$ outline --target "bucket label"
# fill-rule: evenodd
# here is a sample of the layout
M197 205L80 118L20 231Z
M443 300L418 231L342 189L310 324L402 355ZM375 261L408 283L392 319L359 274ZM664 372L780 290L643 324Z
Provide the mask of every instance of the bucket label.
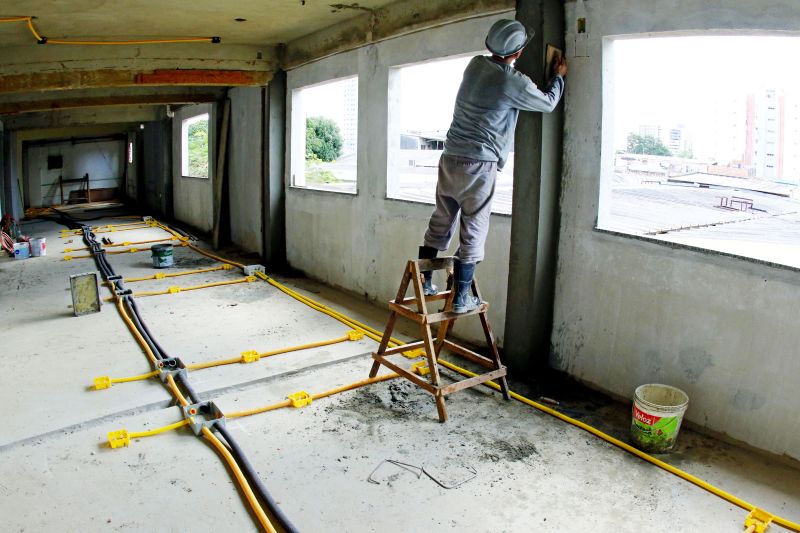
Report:
M647 426L654 426L657 422L661 420L661 417L649 414L641 410L636 406L634 404L634 410L633 415L635 419L641 422Z
M678 433L683 416L661 417L650 414L638 408L638 406L634 405L632 418L631 435L634 441L642 450L656 452L665 451L671 448L674 443Z

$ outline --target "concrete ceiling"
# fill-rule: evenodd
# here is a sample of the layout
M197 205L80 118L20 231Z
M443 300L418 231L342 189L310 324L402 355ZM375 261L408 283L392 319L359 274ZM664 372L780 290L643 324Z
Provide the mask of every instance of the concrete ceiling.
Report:
M32 17L36 32L48 39L48 44L38 44L26 21L0 22L0 114L7 129L23 129L31 124L47 124L84 117L80 108L93 108L91 119L109 121L116 115L142 114L143 106L203 102L219 97L219 87L244 86L265 86L278 69L289 70L318 59L404 34L473 17L509 11L515 7L515 0L363 0L341 4L330 0L239 0L227 2L216 0L3 0L0 4L0 17ZM219 37L221 42L134 44L96 46L61 44L52 41L114 41L178 39Z
M157 39L178 37L219 36L225 44L247 44L269 46L285 43L348 20L391 3L397 0L361 0L356 3L339 3L328 0L240 0L233 2L221 2L217 0L137 0L133 2L122 2L118 0L4 0L0 5L0 17L23 16L36 16L34 22L40 34L52 39L101 40ZM0 24L0 41L2 47L36 43L24 22ZM244 18L245 22L236 22L235 18Z

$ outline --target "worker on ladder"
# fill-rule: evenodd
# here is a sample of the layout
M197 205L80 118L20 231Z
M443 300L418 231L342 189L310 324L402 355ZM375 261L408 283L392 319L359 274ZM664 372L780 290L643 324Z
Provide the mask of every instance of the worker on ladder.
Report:
M457 251L454 273L456 293L452 311L460 314L475 310L481 303L478 297L469 294L476 264L483 259L497 172L503 168L510 150L519 111L552 112L561 98L567 68L565 58L560 57L554 67L554 75L543 92L528 77L514 68L514 64L533 35L518 21L503 19L494 23L488 33L485 43L492 56L475 56L466 67L456 100L453 119L447 134L443 153L439 161L435 211L431 216L419 254L419 259L431 259L448 248L455 229L456 220L460 218L459 247ZM436 294L437 288L432 283L432 272L423 272L425 295Z

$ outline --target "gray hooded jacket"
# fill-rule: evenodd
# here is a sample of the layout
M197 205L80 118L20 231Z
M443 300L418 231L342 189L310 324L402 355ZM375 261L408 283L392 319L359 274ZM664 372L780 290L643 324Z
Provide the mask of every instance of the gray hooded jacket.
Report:
M494 60L488 56L476 56L468 63L457 95L453 118L445 143L444 154L458 156L481 161L497 161L499 170L503 168L507 159L518 116L519 110L545 112L552 112L563 94L564 80L560 75L554 76L544 91L539 90L529 77L510 66Z

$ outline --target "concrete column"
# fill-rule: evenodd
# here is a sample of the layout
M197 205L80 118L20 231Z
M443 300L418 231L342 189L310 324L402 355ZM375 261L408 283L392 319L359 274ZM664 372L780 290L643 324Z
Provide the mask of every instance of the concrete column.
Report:
M280 268L286 264L285 198L284 180L285 166L286 101L286 72L276 71L272 80L264 92L264 138L263 155L264 169L263 174L264 178L263 218L263 254L265 263L272 268ZM302 133L306 132L303 126Z
M512 226L510 242L509 277L505 328L504 361L521 377L530 378L538 370L547 367L552 322L559 212L558 207L561 173L562 103L553 114L521 112L516 131ZM545 48L548 43L564 50L564 19L562 2L558 0L518 0L516 18L536 33L518 62L518 69L527 74L539 85L544 85L544 64Z

